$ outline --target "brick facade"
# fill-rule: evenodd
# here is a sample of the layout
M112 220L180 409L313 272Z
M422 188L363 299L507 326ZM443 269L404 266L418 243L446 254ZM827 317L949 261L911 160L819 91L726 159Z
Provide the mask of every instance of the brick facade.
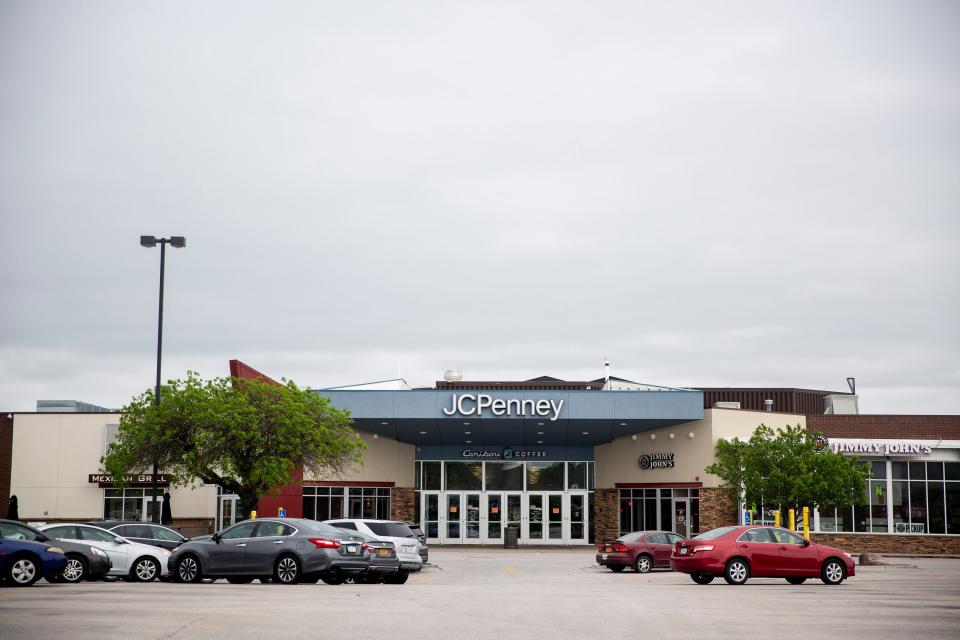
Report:
M615 489L596 489L594 493L594 536L596 541L610 540L619 537L619 491Z
M734 525L738 523L737 505L726 496L717 488L701 488L699 493L700 497L699 503L700 517L700 532L705 532L718 527Z
M934 535L859 534L852 533L811 533L810 536L813 541L842 549L849 553L857 553L870 552L894 555L906 554L928 555L960 555L960 536Z
M0 518L6 518L8 511L11 486L12 456L13 428L13 418L7 418L7 413L3 412L0 416Z
M821 415L806 415L808 431L822 433L828 437L870 439L903 439L960 440L960 415Z
M413 488L395 487L391 489L391 519L405 521L415 521L415 504L416 494Z

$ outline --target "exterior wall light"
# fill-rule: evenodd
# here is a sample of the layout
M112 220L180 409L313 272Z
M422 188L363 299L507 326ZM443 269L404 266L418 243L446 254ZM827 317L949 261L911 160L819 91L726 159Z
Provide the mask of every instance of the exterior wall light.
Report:
M695 436L694 432L689 432L688 434L688 438L691 439L693 439Z
M674 433L670 433L668 437L672 440L675 438L675 434Z
M637 435L636 434L632 434L634 435L631 435L631 439L634 441L638 440L637 439Z
M651 433L649 437L650 437L650 440L655 440L656 438L656 434Z

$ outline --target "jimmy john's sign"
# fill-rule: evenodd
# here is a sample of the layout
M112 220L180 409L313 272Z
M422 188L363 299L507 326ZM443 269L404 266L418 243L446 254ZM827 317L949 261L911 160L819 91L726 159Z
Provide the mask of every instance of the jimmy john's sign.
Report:
M639 467L644 470L653 469L660 469L673 468L675 465L675 453L651 453L641 455L638 460Z

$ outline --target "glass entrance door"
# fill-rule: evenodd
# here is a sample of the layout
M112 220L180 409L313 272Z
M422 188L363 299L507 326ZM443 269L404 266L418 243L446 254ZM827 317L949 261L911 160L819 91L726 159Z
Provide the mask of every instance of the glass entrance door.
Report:
M237 510L238 496L234 494L222 494L218 496L218 505L216 523L216 530L219 531L231 526L237 522Z
M485 514L481 526L484 535L481 541L484 543L495 544L502 542L506 527L511 526L518 528L518 534L523 535L520 531L522 520L522 494L516 493L505 493L496 492L485 494Z
M563 544L565 539L564 525L566 507L563 493L559 492L527 493L527 501L525 535L525 542L529 544Z
M445 512L445 521L443 525L443 541L453 543L479 544L481 540L481 493L472 493L446 492L444 496Z
M544 494L532 493L527 495L527 503L524 532L524 541L529 544L542 544L544 540L545 529L544 524Z
M486 527L484 543L495 543L503 540L504 518L505 514L503 500L503 495L499 493L488 493L486 496Z
M690 512L689 507L689 500L686 498L673 498L673 532L688 538L689 527L688 516Z
M585 543L588 541L588 511L587 506L588 502L586 493L571 493L567 496L569 504L565 535L565 541L572 544Z
M421 512L423 519L423 528L425 535L429 542L439 542L441 529L440 516L440 495L437 493L428 493L424 492L421 497L422 502L421 507Z
M563 494L559 493L551 494L546 495L547 507L547 542L551 544L563 544L565 536L564 528L565 514Z

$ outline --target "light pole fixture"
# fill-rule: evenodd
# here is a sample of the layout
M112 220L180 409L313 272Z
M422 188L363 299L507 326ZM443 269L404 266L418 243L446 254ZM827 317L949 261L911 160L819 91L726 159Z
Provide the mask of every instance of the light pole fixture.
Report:
M159 244L161 248L160 263L159 303L156 369L155 406L159 407L161 396L161 366L164 288L165 258L165 248L168 243L175 248L184 248L187 240L182 236L172 236L168 238L158 238L154 236L140 236L140 246L147 248L152 248ZM151 520L155 523L160 523L160 515L157 501L158 487L158 463L156 451L154 452L151 485L152 489L151 508L152 513Z

